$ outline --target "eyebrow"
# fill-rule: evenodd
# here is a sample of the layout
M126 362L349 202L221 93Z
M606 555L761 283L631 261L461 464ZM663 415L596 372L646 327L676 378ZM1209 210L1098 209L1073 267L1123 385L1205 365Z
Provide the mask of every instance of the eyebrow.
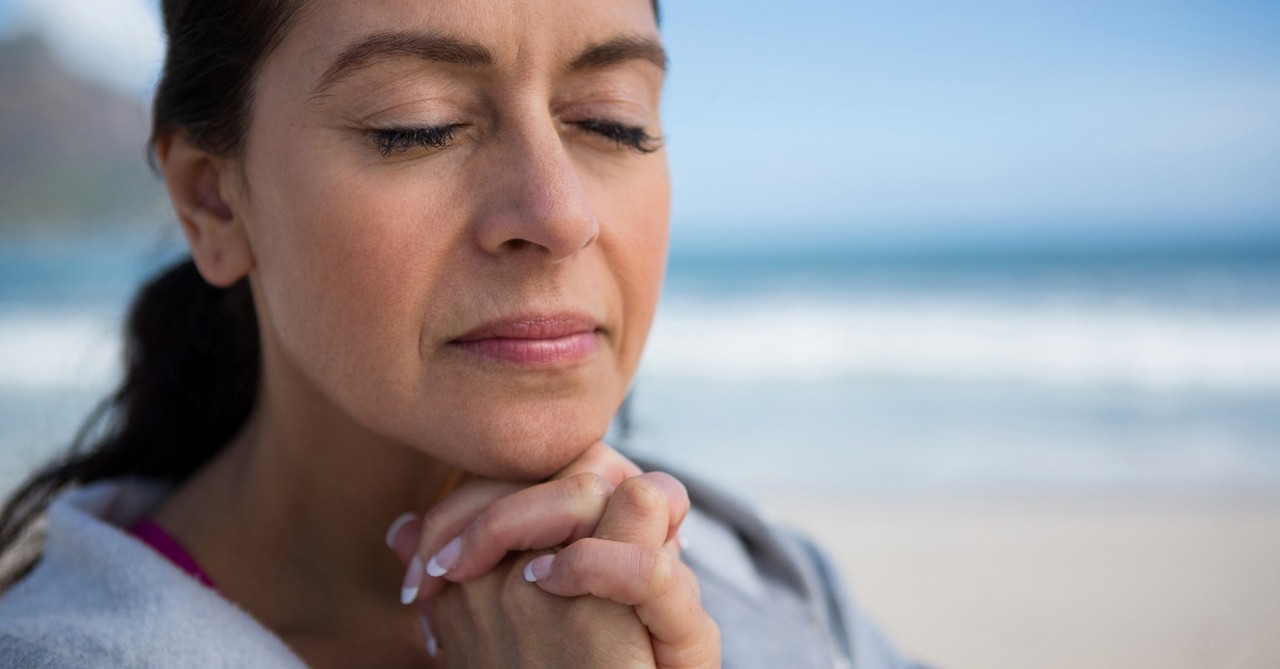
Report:
M315 94L321 93L355 71L372 66L390 58L408 56L428 61L472 68L491 67L495 60L491 51L479 44L436 33L404 32L384 32L374 34L344 49L320 78L314 89ZM634 60L650 62L665 73L667 65L666 52L656 39L642 36L621 36L586 48L572 60L566 69L570 73L603 68Z
M571 73L585 70L602 68L634 60L648 61L664 72L667 68L667 55L661 44L655 39L643 36L622 36L589 47L572 60L566 70Z
M317 94L330 87L352 72L398 56L409 56L432 62L449 64L472 68L486 67L495 62L491 52L483 46L436 33L398 32L385 32L371 35L343 50L320 78L314 90Z

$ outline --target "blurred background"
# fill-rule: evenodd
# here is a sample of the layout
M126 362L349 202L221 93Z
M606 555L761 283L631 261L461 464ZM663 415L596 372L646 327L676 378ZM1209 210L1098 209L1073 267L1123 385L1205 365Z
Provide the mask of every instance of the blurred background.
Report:
M666 0L662 27L672 61L664 118L675 187L672 254L664 298L632 399L632 448L745 493L820 536L837 554L870 607L909 651L948 667L1280 667L1280 376L1280 4L1239 0L898 2ZM180 239L157 180L146 169L147 103L164 44L151 0L0 0L0 490L63 445L117 376L121 312L138 280L180 253Z

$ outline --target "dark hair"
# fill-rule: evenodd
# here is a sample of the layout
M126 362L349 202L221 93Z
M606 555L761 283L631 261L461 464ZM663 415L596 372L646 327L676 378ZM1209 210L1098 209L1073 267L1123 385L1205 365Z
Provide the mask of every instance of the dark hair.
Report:
M246 279L226 289L212 287L203 280L189 258L161 272L144 286L133 301L127 323L124 379L118 389L91 414L67 453L32 475L7 501L0 515L0 555L12 558L0 578L0 591L27 574L37 561L41 542L35 524L55 496L66 487L122 476L139 476L181 481L219 451L245 423L255 399L259 372L259 346L256 317ZM252 101L252 85L260 63L280 41L298 9L299 0L207 1L199 0L163 0L162 9L169 47L153 106L152 144L166 133L183 131L200 148L219 155L234 154L241 146Z
M240 147L247 126L255 76L263 60L280 42L299 7L299 0L263 0L240 2L205 2L198 0L165 0L162 4L168 44L164 70L154 98L152 144L164 133L182 130L198 147L215 154L232 154Z
M35 567L42 542L37 522L56 495L67 487L132 475L180 482L212 458L242 427L254 405L259 375L259 345L257 323L247 279L223 290L206 284L189 258L170 267L144 285L132 303L127 323L124 379L118 389L92 413L65 454L36 472L8 498L0 517L0 593ZM182 132L199 147L216 155L234 155L241 149L252 103L253 85L260 63L279 43L299 10L301 0L162 0L162 10L168 43L165 65L154 99L151 145L168 133ZM621 428L626 428L625 408Z

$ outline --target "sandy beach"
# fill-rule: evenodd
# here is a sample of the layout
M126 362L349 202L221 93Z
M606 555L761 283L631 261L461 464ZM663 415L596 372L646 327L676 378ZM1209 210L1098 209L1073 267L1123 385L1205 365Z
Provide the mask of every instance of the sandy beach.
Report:
M835 556L862 602L904 651L941 669L1139 669L1274 669L1280 666L1280 498L1232 498L1196 496L867 500L851 501L775 493L764 498L770 516L810 532Z

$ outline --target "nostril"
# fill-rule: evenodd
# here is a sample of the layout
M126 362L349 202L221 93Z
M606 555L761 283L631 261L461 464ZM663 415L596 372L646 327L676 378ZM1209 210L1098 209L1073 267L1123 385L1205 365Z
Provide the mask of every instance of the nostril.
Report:
M504 242L504 246L509 250L514 251L518 251L523 249L532 243L523 239L515 238L517 239L511 239Z

